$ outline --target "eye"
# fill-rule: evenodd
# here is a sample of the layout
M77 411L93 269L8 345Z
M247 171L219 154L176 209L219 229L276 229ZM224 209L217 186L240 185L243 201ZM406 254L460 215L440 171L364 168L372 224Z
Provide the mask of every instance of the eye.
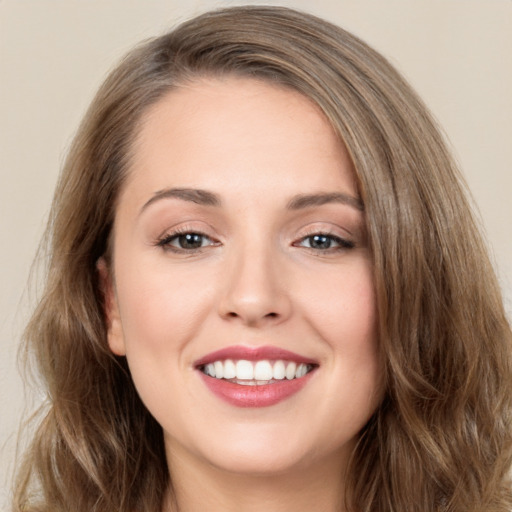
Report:
M322 233L317 233L306 236L293 245L304 247L318 251L338 250L349 249L353 248L355 244L350 241L334 235Z
M209 246L218 244L205 234L197 232L183 232L175 233L177 232L164 235L157 243L158 246L177 252L193 252Z

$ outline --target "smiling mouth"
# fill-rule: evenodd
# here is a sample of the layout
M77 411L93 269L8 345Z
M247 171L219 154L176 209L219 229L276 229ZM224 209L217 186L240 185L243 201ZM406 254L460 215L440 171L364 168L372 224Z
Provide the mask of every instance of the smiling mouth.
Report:
M234 384L249 386L259 386L273 384L283 381L300 379L312 371L316 365L305 363L298 363L281 359L277 360L264 360L252 361L241 359L237 360L227 359L225 360L219 360L200 366L199 370L206 375L215 379L228 381Z
M299 393L312 379L319 366L318 361L275 346L265 346L253 347L241 345L227 347L208 354L195 362L194 366L207 388L215 395L232 406L244 408L255 408L271 406L284 401Z

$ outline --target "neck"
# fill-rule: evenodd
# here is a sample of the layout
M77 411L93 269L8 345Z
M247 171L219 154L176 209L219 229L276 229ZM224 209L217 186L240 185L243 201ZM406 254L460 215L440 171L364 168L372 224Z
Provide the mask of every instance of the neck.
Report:
M259 512L264 509L274 512L309 512L313 510L321 510L325 512L344 512L344 466L337 457L330 461L322 460L321 464L313 464L285 472L266 474L243 474L231 472L213 466L204 461L195 460L185 452L179 454L174 453L172 458L168 458L172 484L172 494L169 494L165 512L202 512L206 509L210 512Z

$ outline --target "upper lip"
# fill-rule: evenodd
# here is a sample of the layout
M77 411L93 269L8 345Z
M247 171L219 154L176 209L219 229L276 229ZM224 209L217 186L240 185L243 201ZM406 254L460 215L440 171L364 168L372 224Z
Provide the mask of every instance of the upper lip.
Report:
M301 355L285 349L273 346L264 346L254 347L239 345L224 348L210 353L195 361L194 366L200 367L213 362L226 359L255 361L260 360L282 360L315 365L319 364L315 360Z

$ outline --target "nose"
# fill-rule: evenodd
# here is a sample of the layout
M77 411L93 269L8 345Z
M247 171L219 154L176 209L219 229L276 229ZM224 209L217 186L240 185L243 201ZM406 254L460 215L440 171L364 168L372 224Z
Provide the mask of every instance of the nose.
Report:
M219 304L219 313L222 318L231 321L236 321L251 327L261 327L281 323L290 316L292 308L289 293L285 285L283 268L279 263L279 256L268 251L254 251L247 248L243 252L226 264L226 275L224 292Z

